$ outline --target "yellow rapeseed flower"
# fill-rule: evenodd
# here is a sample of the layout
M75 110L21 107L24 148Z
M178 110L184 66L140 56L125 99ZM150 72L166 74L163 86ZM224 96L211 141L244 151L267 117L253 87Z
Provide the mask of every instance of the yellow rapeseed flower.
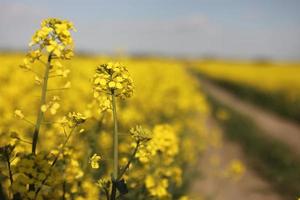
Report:
M36 32L32 38L32 40L29 45L39 51L34 54L33 53L26 55L32 59L37 59L40 54L44 48L48 51L47 52L52 54L59 58L64 59L69 59L73 54L73 40L70 33L71 30L75 30L72 23L66 20L62 20L54 18L50 18L45 20L41 23L41 28Z
M90 159L90 163L92 168L94 169L98 169L99 167L99 161L101 160L101 156L100 156L96 154L94 154Z
M94 86L94 95L95 97L102 96L99 94L106 94L115 95L116 97L127 98L131 96L133 92L133 83L132 79L129 74L128 71L122 64L109 62L109 63L98 66L96 70L96 75L95 73L93 82Z
M20 119L24 119L24 115L21 110L15 110L14 114L16 115L14 116Z

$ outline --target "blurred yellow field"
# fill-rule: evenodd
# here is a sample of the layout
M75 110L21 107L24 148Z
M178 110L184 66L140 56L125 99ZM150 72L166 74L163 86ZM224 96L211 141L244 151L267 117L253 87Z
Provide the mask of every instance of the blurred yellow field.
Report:
M264 62L260 63L240 61L221 61L205 61L196 63L200 72L209 76L215 79L222 80L244 85L250 86L262 90L274 92L283 92L288 94L292 96L295 95L300 95L300 80L299 76L300 72L300 63L278 62Z

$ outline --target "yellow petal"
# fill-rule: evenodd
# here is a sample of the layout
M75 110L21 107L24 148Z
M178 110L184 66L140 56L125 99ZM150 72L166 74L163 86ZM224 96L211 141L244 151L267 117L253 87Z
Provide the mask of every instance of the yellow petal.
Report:
M41 106L41 110L42 112L46 112L48 108L49 107L45 104Z
M110 81L112 82L109 82L108 86L111 88L113 88L117 85L116 84L114 81Z

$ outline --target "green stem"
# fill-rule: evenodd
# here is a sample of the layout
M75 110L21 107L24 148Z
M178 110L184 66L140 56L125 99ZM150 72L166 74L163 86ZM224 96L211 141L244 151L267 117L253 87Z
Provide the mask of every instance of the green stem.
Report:
M43 86L42 85L41 98L40 105L38 109L38 113L33 136L32 143L32 154L36 154L36 148L38 141L38 137L40 129L41 123L42 122L44 117L44 113L41 109L41 106L45 104L46 102L46 97L47 89L49 74L50 69L51 65L52 54L50 53L48 57L48 58L44 75Z
M113 142L113 177L112 184L111 200L115 200L116 196L116 184L118 177L118 126L117 117L116 102L115 98L114 91L112 91L112 103L113 117L114 125Z
M118 177L118 126L117 117L116 102L114 92L112 95L112 101L113 117L114 125L113 142L113 177L116 181Z

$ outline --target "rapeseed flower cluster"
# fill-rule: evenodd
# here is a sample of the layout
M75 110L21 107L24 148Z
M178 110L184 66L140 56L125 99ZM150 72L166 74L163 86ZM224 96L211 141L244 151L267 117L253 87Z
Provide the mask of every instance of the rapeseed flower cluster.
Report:
M90 159L90 163L92 168L94 169L98 169L99 167L99 161L101 160L101 156L100 156L96 154L94 154Z
M30 63L37 59L41 56L41 52L44 48L49 53L54 55L55 57L63 59L70 59L73 55L73 40L71 36L70 31L75 29L72 23L66 20L62 20L55 18L45 19L41 24L41 28L33 35L32 40L29 45L32 47L36 47L38 49L33 51L29 52Z
M96 98L104 94L110 95L114 95L117 97L124 98L122 99L132 96L134 87L133 85L133 81L129 74L127 69L121 64L117 62L115 63L110 62L106 64L103 64L97 67L96 72L93 79L94 89L94 97Z
M131 135L137 143L138 142L142 142L140 143L147 142L152 139L152 133L147 129L145 129L141 126L136 126L135 128L131 128L130 131Z

